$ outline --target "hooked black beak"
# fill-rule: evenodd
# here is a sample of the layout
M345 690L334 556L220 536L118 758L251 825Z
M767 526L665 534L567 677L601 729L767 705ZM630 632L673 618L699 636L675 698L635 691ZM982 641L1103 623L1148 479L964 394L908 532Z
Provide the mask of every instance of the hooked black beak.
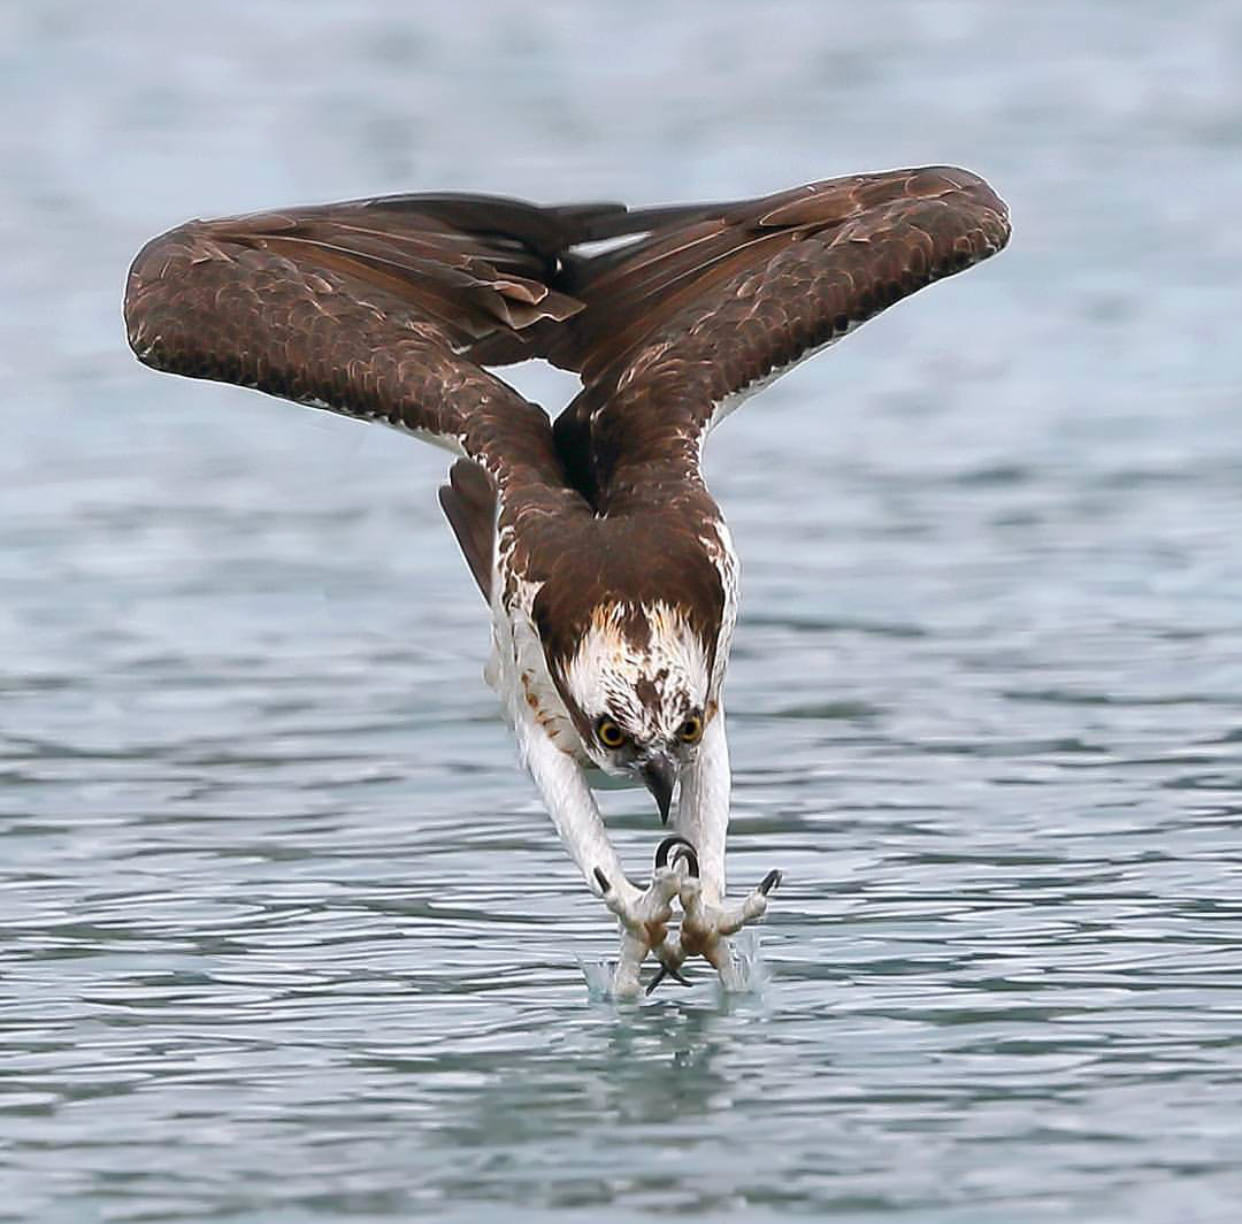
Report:
M662 824L668 823L670 809L674 787L678 777L678 765L674 759L664 754L658 754L651 757L641 768L642 779L656 800L660 813Z

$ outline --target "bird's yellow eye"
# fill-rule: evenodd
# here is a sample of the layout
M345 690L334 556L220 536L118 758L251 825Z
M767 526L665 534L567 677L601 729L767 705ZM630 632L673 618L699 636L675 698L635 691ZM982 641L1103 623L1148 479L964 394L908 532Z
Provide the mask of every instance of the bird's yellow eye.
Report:
M605 747L614 750L619 748L625 744L628 737L615 721L606 717L600 719L596 727L596 733L599 740Z
M690 715L682 724L678 731L678 736L683 742L692 744L698 742L703 732L703 721L699 715Z

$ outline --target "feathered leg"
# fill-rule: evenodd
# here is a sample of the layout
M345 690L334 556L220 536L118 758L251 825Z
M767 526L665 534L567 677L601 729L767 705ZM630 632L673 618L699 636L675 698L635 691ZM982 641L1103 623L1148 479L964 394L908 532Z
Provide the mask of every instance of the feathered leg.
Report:
M702 955L716 968L726 991L747 989L730 948L728 937L765 914L769 895L781 881L781 872L774 871L738 905L725 905L726 883L725 849L729 815L731 780L723 707L707 726L696 760L683 777L682 791L673 825L698 851L699 876L687 875L680 880L679 894L684 913L678 935L667 942L660 958L672 970L690 956Z
M523 718L517 726L519 745L526 765L540 791L562 841L590 885L620 921L622 935L619 958L613 973L612 993L615 998L631 998L640 994L639 968L650 951L661 948L667 936L673 898L679 894L680 877L670 866L658 867L648 888L643 891L630 882L610 841L595 799L582 771L571 756L562 751L533 719Z
M721 705L706 726L694 761L682 776L681 792L672 823L675 830L696 848L704 900L717 905L726 893L726 841L730 810L731 776L724 710Z

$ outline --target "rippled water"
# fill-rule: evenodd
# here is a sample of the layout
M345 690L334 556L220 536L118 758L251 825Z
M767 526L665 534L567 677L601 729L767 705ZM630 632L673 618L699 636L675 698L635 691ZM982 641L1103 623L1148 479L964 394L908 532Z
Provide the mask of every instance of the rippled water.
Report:
M0 1219L21 1220L599 1219L812 1217L973 1224L1013 1221L1233 1221L1242 1200L1242 412L1242 230L1242 16L1234 3L595 4L41 3L0 7L0 279L0 412ZM444 458L397 435L139 369L124 348L117 309L124 268L143 239L187 216L401 189L468 186L548 199L618 196L643 201L754 193L837 172L927 161L956 161L986 173L1013 205L1016 240L1002 258L908 303L751 403L712 441L710 476L737 535L746 587L728 693L737 784L731 860L735 886L787 872L762 938L771 979L761 996L722 1001L706 977L628 1011L590 1002L577 961L611 954L613 931L559 848L481 681L487 617L434 503ZM626 862L641 876L657 836L649 803L625 792L606 799ZM527 370L523 388L557 406L569 380Z

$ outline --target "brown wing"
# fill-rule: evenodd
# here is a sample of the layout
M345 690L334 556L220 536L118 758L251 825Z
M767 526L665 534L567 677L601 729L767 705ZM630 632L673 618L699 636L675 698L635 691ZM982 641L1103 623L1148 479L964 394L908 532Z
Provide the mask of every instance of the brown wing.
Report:
M504 488L512 469L556 485L568 464L573 484L591 497L619 463L692 460L719 404L863 322L897 299L1001 249L1008 237L1007 210L982 180L964 170L929 168L835 179L752 201L627 211L622 205L539 206L488 196L412 195L187 224L147 244L132 267L125 301L130 343L143 361L170 372L234 382L346 414L395 424L479 460ZM479 367L539 356L581 373L587 388L557 421L555 447L543 413ZM605 253L587 257L570 248L634 234L646 236Z
M557 421L555 434L576 481L593 497L626 466L650 468L664 457L676 465L696 464L701 435L710 427L720 406L928 284L999 252L1010 236L1007 207L982 179L962 169L930 167L832 179L757 200L693 209L634 244L591 259L570 259L555 285L584 302L586 308L559 326L549 356L581 372L586 389ZM629 228L641 228L642 212L626 217Z
M468 358L471 346L502 342L521 351L524 333L545 322L558 323L582 309L579 301L545 284L557 267L557 253L602 218L625 212L618 205L582 206L545 210L516 201L478 196L406 196L188 223L152 241L139 254L129 273L125 309L130 344L143 362L168 372L235 383L348 415L393 424L478 460L504 485L513 468L556 482L562 478L546 415Z

